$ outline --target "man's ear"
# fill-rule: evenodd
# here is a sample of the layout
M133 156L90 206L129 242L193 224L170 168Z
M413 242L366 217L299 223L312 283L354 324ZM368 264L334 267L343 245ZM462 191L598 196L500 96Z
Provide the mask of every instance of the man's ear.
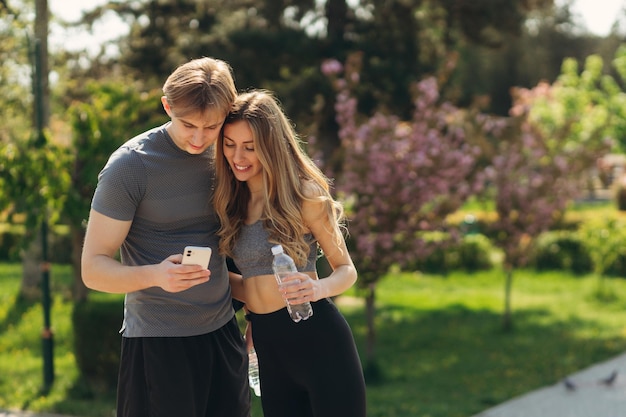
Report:
M166 96L162 96L161 99L162 104L164 109L168 115L168 116L172 117L171 108L167 100L167 98Z

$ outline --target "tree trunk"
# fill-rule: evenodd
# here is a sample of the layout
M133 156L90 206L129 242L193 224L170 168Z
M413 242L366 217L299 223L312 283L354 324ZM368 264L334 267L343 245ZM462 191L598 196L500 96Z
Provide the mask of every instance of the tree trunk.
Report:
M85 301L89 291L82 279L81 259L83 242L84 242L84 229L81 227L76 228L72 226L70 229L72 245L72 254L71 258L72 262L74 281L73 292L73 298L75 302Z
M325 6L325 12L328 24L327 25L327 34L328 44L335 50L342 50L343 46L345 43L345 36L346 26L348 23L348 8L346 0L327 0Z
M375 352L376 348L375 309L375 298L376 282L368 283L366 299L366 322L367 326L366 347L366 358L364 370L364 373L367 383L376 383L381 381L383 377L382 372L378 364Z
M48 47L49 19L48 0L35 0L36 7L35 28L35 38L39 41L40 49L40 73L41 77L42 111L42 128L46 128L49 126L50 110L49 68Z
M42 272L41 271L42 254L41 237L41 233L36 233L35 236L21 254L22 262L22 277L20 291L20 297L27 300L34 301L41 299L41 290L40 285Z
M511 298L513 275L513 268L509 265L504 266L505 274L505 300L504 304L503 325L503 329L506 331L510 331L512 328L512 319Z
M34 58L39 67L35 73L40 79L33 78L33 86L40 82L41 89L36 93L41 95L40 99L34 100L33 115L33 121L39 133L49 126L49 85L48 81L49 71L48 48L48 0L35 0L36 9L35 24L35 38L39 45L39 56ZM29 299L34 296L39 298L40 292L39 284L41 276L42 250L42 244L41 231L37 231L33 240L27 247L22 255L22 281L20 293ZM32 209L45 211L45 207L35 207ZM29 193L32 190L24 190ZM41 104L41 108L37 107Z
M366 358L368 362L375 362L375 343L376 339L375 320L375 283L369 283L368 288L366 299L366 321L367 325Z

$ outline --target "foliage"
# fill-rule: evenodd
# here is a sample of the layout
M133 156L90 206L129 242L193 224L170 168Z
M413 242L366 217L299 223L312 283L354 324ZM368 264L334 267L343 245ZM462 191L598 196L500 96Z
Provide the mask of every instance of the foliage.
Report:
M421 236L420 232L440 229L448 215L460 207L467 198L480 190L482 177L476 167L478 150L466 143L463 128L463 113L449 103L438 104L439 95L436 79L430 78L418 83L413 118L405 123L395 116L377 112L370 119L357 115L357 100L350 95L351 89L359 81L358 62L353 58L346 66L344 78L335 80L338 90L336 110L343 153L342 177L337 190L348 202L350 213L350 231L353 243L351 254L360 270L360 285L364 287L379 280L394 264L402 268L417 258L423 257L432 249ZM331 73L342 69L338 62L327 62L324 70Z
M114 150L127 140L147 129L158 126L168 120L161 106L160 98L162 93L158 90L143 91L140 84L131 82L110 81L106 82L92 82L86 86L87 95L84 100L73 102L68 111L70 121L72 140L72 185L68 190L68 196L64 211L66 222L79 229L88 215L91 199L97 183L98 174Z
M25 240L24 236L27 232L23 224L16 224L0 223L0 262L18 262L21 260L20 251ZM68 232L68 227L64 225L56 225L50 229L48 244L48 258L49 262L60 264L71 264L70 252L68 250L72 245Z
M563 73L552 87L545 82L532 89L514 89L514 105L511 110L512 119L504 126L496 124L502 139L497 145L492 174L498 218L494 226L498 233L495 243L503 249L506 274L504 328L510 328L512 324L510 299L513 269L525 266L534 240L562 217L567 206L579 193L598 158L609 151L611 144L605 136L607 124L610 120L606 97L599 89L602 64L598 57L592 56L587 59L584 71L579 76L576 61L566 60L563 65Z
M124 307L122 299L118 298L110 300L77 302L74 306L72 314L72 326L74 330L74 353L81 376L88 383L91 390L103 392L114 392L117 386L117 378L119 369L120 339L118 329L122 323Z
M549 13L554 0L518 0L505 2L456 0L362 1L329 0L322 2L307 0L293 0L277 2L270 0L205 1L185 0L149 2L107 2L86 14L79 24L89 27L111 12L117 13L130 27L129 35L111 41L120 51L120 57L100 55L90 61L95 70L83 75L102 74L117 69L153 83L163 79L178 65L190 58L202 56L213 56L227 60L233 67L237 84L241 90L259 86L276 91L288 113L302 131L310 131L317 135L327 158L338 144L333 111L333 91L319 71L319 63L330 57L342 60L355 51L363 51L362 88L357 92L361 109L366 114L381 106L405 119L410 118L413 110L412 84L428 75L436 73L452 53L462 46L475 45L504 48L510 43L505 35L518 36L523 31L526 17L534 10ZM494 89L505 91L513 84L507 84ZM72 60L77 68L76 61L84 62L84 55Z
M19 2L11 5L4 3L0 4L0 15L2 19L0 33L3 40L0 47L0 90L4 104L0 110L0 118L3 122L0 128L0 195L0 213L4 214L9 222L24 221L28 231L32 231L45 217L54 223L59 217L59 209L63 202L63 195L60 191L68 181L65 168L67 160L61 147L51 141L48 132L36 131L33 120L33 95L31 89L33 70L32 53L34 41L29 33L32 29L32 4L28 2ZM32 234L27 234L25 238L32 238Z
M32 127L32 97L30 85L32 73L31 52L33 42L29 33L32 23L29 19L33 12L33 4L29 2L19 2L17 10L15 4L11 4L11 8L6 3L0 3L0 17L3 21L0 25L0 73L0 94L3 99L3 104L0 108L0 119L2 123L0 127L0 144L20 141L28 139L31 129L25 126Z
M352 94L360 79L361 54L355 54L348 59L342 78L335 79L335 86L338 92L335 107L342 153L341 164L341 179L336 190L347 202L350 220L350 253L359 269L358 285L366 290L366 312L369 332L368 336L366 378L373 379L378 377L379 371L375 356L375 290L377 282L394 266L405 268L416 258L424 258L433 248L419 233L441 229L448 215L458 209L468 197L480 191L483 181L478 164L479 148L467 143L464 130L465 114L449 103L439 104L439 91L436 79L431 76L416 85L415 111L410 121L403 121L397 116L378 111L371 117L360 115L357 108L357 100ZM322 71L331 78L343 71L339 61L330 60L323 64Z
M533 239L561 218L572 199L579 195L582 181L599 156L608 151L608 145L600 135L604 120L588 118L581 120L583 113L603 112L602 106L592 104L582 91L557 84L553 88L543 83L532 90L516 90L515 104L512 109L513 121L504 135L493 163L493 178L498 219L496 228L501 232L496 242L505 250L506 262L513 268L524 266L528 260L527 250Z
M42 144L32 141L19 141L14 143L0 143L0 184L2 191L0 195L0 211L6 211L9 222L15 221L15 216L23 217L26 229L31 231L45 218L52 224L58 222L60 217L70 179L68 173L69 160L65 149L58 145L46 141ZM26 237L32 238L31 234Z
M529 266L538 271L554 271L558 270L565 271L570 271L576 274L586 274L592 272L592 263L588 252L581 234L577 231L557 230L559 231L548 231L541 234L537 238L530 257Z
M623 177L618 179L613 185L615 202L617 207L620 211L626 211L626 177L622 176Z
M607 109L609 116L609 121L606 126L607 133L615 142L617 149L622 152L626 152L626 92L624 92L624 82L626 82L626 45L622 43L613 56L612 66L616 73L617 80L609 76L605 76L601 80L602 91L606 93Z
M626 237L626 219L620 215L608 217L601 217L585 222L582 226L580 231L582 239L591 259L594 273L598 280L597 295L602 298L613 296L605 287L605 274L618 260L625 253L623 248Z
M420 258L416 257L413 261L409 263L402 269L406 271L419 271L425 273L446 274L455 271L459 271L474 272L482 270L488 270L494 268L493 256L494 248L490 241L486 236L476 233L464 235L456 241L451 241L450 237L445 233L439 232L421 233L426 245L435 248L427 255Z

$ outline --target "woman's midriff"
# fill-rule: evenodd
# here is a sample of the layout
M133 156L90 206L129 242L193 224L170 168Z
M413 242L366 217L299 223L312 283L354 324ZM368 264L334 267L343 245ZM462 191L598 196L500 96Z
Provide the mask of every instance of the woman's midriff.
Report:
M274 275L259 275L261 276L249 277L243 281L246 299L246 306L249 311L259 314L268 314L286 307L286 303L282 295L279 291L277 282ZM314 279L318 279L316 272L303 272Z

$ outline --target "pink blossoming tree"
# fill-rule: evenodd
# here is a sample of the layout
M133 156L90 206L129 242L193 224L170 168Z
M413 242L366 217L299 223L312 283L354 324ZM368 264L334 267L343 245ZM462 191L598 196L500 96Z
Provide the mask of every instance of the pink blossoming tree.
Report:
M511 292L514 269L527 265L529 251L537 236L548 229L563 216L568 206L584 189L588 173L596 164L597 159L610 150L611 142L606 135L611 124L607 104L607 96L598 87L601 81L601 61L592 56L587 61L584 71L579 75L574 60L565 61L562 74L554 84L541 83L533 89L515 89L513 93L514 103L505 130L500 124L499 139L493 163L492 180L495 193L497 220L494 225L497 232L496 242L504 251L505 289L505 305L503 319L503 327L508 330L512 327L511 308Z
M379 112L368 118L357 113L357 101L351 93L358 83L358 60L353 57L347 61L345 70L337 61L327 61L321 69L332 78L342 73L343 77L334 79L338 93L335 106L343 155L341 180L337 186L338 193L346 200L349 214L350 250L359 270L359 285L366 290L366 312L368 329L367 356L369 365L375 366L374 350L375 338L374 324L376 283L394 266L401 268L434 249L423 240L423 232L442 229L447 215L457 210L468 197L480 191L484 182L477 167L477 159L481 151L467 143L463 127L464 113L447 102L440 105L438 86L435 78L427 78L416 86L415 111L411 120L403 121L397 117Z

